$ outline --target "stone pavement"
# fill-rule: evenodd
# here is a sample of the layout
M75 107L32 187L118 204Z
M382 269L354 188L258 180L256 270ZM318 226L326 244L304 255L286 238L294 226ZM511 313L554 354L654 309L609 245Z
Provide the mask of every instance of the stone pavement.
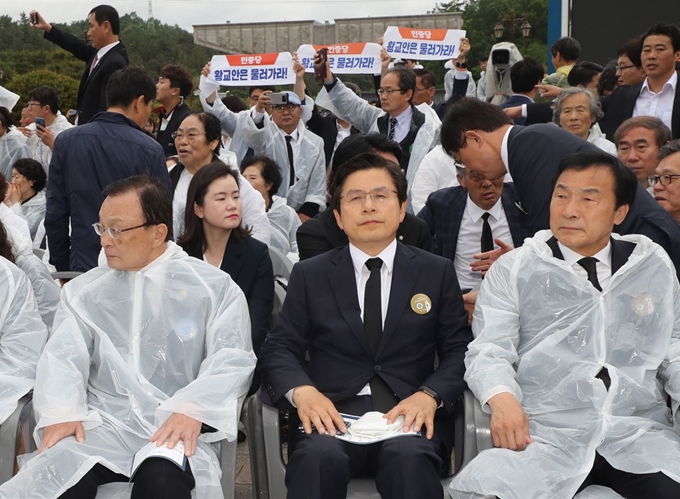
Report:
M235 499L253 499L252 480L250 466L248 444L246 441L238 444L237 448L236 465L235 492Z

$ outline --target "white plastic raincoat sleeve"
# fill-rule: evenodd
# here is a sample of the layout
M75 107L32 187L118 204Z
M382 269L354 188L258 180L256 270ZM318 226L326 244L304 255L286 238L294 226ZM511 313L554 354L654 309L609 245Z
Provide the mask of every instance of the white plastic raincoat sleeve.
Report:
M45 219L46 205L45 191L41 191L29 200L23 203L14 203L10 208L14 213L24 219L27 223L31 237L35 237L36 233L41 222Z
M465 359L466 370L465 379L469 387L481 403L484 410L489 413L487 401L498 393L511 392L519 402L523 401L521 390L515 379L516 375L515 366L518 360L517 349L520 339L520 320L513 267L515 262L515 256L512 252L505 255L491 267L482 283L475 306L472 325L474 340L469 344Z
M246 299L240 288L232 283L227 292L220 297L214 315L209 320L206 335L206 357L201 364L197 378L186 386L178 390L158 407L156 425L160 426L174 413L184 414L200 421L218 430L217 432L203 434L200 438L206 441L216 441L226 438L230 441L236 439L238 428L238 400L247 394L251 382L256 360L252 350L251 327Z
M26 274L29 279L37 305L37 309L43 321L48 328L52 327L53 322L57 307L60 300L60 288L51 276L47 267L38 257L33 254L31 242L23 237L14 227L4 227L8 233L9 239L11 243L16 265Z
M675 313L675 325L667 354L659 369L659 377L664 383L665 392L672 398L672 412L676 427L680 424L680 414L677 413L680 406L680 290L678 285L678 281L675 281L674 293Z
M47 338L47 330L39 316L29 280L21 270L6 260L0 257L0 423L4 422L16 408L18 400L33 388L36 374L36 367Z
M251 236L268 245L270 244L272 230L265 207L264 200L261 194L253 188L251 184L245 179L237 168L234 169L238 173L242 205L242 225L246 226L252 230Z
M329 93L324 86L319 93L317 97L317 104L332 112L338 117L346 121L358 129L363 133L378 132L376 119L386 113L380 109L371 105L348 88L339 80Z
M422 160L414 178L413 184L411 190L411 201L413 208L415 214L419 213L425 205L429 195L437 190L458 185L457 174L453 159L443 149L441 145L437 145Z

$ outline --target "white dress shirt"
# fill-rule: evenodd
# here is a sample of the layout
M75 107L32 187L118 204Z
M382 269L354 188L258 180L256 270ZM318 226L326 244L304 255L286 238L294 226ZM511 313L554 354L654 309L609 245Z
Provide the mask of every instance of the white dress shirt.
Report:
M501 158L507 172L509 173L509 159L508 144L510 132L514 125L511 125L507 130L503 138L501 146Z
M398 143L405 139L410 129L412 120L412 109L410 105L407 109L397 116L396 115L397 123L393 139L395 141ZM389 122L392 117L393 116L389 116L388 120L388 129L387 131L389 136L391 124L389 126Z
M598 280L602 289L605 289L610 280L612 275L611 260L611 242L609 242L605 248L593 256L597 260L596 267ZM585 257L570 249L558 241L558 246L562 253L565 262L570 265L577 275L588 281L587 271L577 262Z
M489 212L488 220L494 239L501 239L506 243L512 245L513 241L506 215L500 197L491 209L484 210L475 204L468 194L466 205L458 235L454 260L454 266L459 283L460 289L474 289L482 280L481 272L472 271L470 264L473 260L473 255L481 253L481 240L483 224L482 214Z
M101 60L104 56L109 51L115 46L121 42L117 41L103 47L98 50L96 57L97 57L97 61L95 65L91 68L93 69L98 66Z
M633 113L633 117L642 116L651 116L656 117L662 121L669 129L672 129L672 117L676 88L678 81L677 72L674 71L671 77L664 85L662 89L659 93L655 93L650 90L648 83L648 78L645 79L635 105Z
M381 308L383 329L388 308L395 255L396 257L397 241L396 239L379 254L375 257L368 255L350 243L349 246L350 255L352 260L357 288L357 294L361 317L363 322L364 308L365 287L370 276L370 271L365 264L371 258L380 258L383 262L381 269ZM366 384L357 394L356 396L371 395L370 385ZM292 400L293 388L284 395L294 407L296 407Z

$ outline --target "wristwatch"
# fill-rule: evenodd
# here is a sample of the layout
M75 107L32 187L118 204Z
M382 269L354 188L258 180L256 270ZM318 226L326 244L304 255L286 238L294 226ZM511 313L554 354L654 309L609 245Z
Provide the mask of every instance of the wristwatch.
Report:
M438 409L442 403L441 397L435 391L428 387L424 385L418 388L418 391L422 391L434 398L437 405Z
M462 63L457 61L455 64L456 68L465 69L467 69L468 66L467 61L463 62Z

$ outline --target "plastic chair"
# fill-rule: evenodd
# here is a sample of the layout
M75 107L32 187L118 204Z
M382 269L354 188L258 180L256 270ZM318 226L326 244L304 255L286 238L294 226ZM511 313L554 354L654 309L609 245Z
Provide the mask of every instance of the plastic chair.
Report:
M262 404L259 395L255 394L246 400L242 413L249 436L251 465L253 476L253 492L255 498L286 499L285 477L286 468L284 463L280 438L279 417L279 409ZM456 405L455 412L455 435L454 444L455 466L454 474L461 470L481 451L492 447L489 426L490 417L482 411L481 406L470 391L466 391ZM348 486L348 499L381 499L372 479L352 479ZM442 480L442 487L446 489L451 477Z
M294 264L281 252L278 250L269 246L269 253L273 266L273 272L275 277L281 277L287 281L289 280L292 269Z
M59 279L73 279L83 274L83 272L73 271L59 271L55 272L51 272L50 274L52 278L56 280Z
M32 391L20 398L14 412L0 426L0 485L12 478L14 471L16 456L16 449L18 438L22 438L26 452L30 452L36 450L32 435L35 424L32 414Z

